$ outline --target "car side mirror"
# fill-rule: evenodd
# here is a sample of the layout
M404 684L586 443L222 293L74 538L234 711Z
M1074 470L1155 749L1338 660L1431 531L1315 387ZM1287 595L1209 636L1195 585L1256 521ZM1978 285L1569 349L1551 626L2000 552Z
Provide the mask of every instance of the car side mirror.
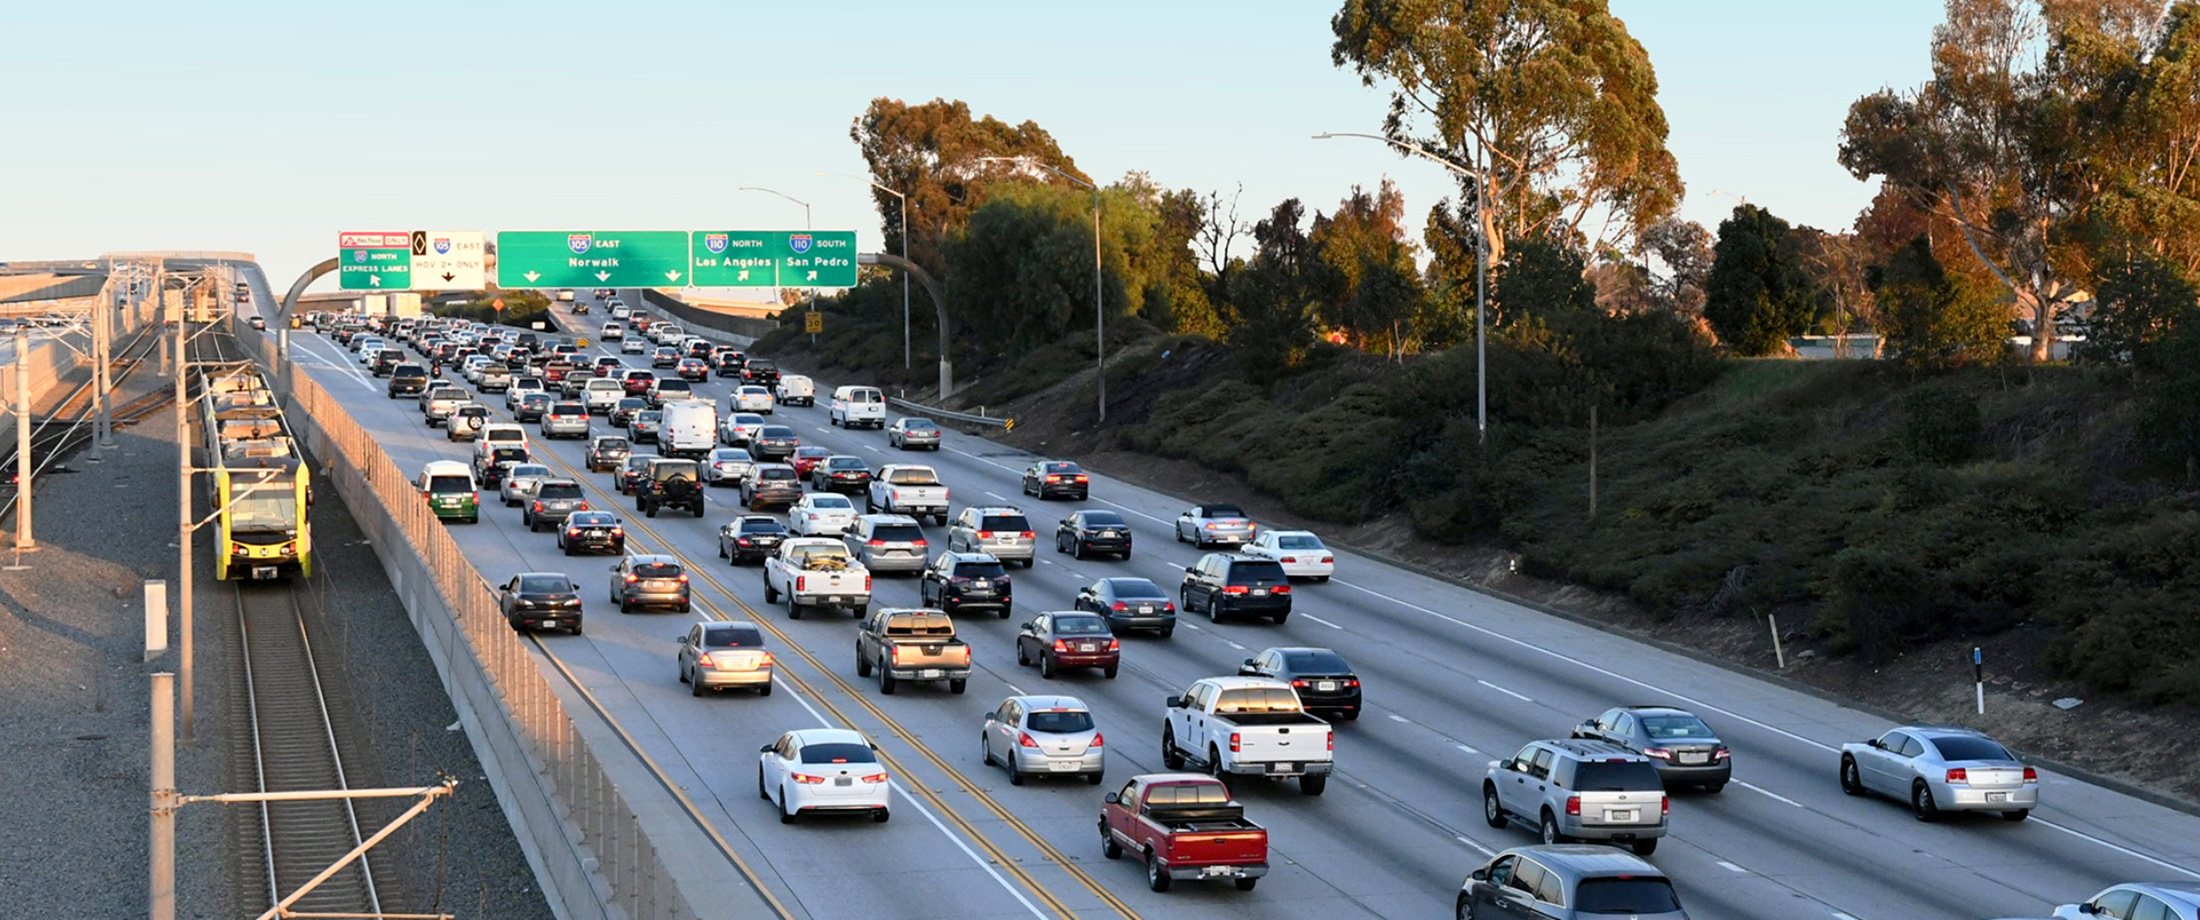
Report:
M1177 708L1183 705L1182 697L1176 696L1171 696L1166 698L1164 704L1166 708Z
M689 635L683 634L676 637L676 643L683 645L689 644Z
M1120 800L1119 794L1114 792L1109 792L1104 795L1103 803L1110 804L1118 804Z
M2090 902L2080 903L2077 908L2080 913L2089 915L2098 913L2098 907Z
M1034 622L1026 621L1020 625L1020 629L1028 631L1034 629Z
M1881 739L1874 738L1867 742L1868 745L1876 749L1883 749L1885 745Z
M1470 875L1471 879L1477 881L1487 881L1489 876L1487 868L1477 868Z
M767 744L760 747L760 753L769 753L773 751L776 746L772 744Z

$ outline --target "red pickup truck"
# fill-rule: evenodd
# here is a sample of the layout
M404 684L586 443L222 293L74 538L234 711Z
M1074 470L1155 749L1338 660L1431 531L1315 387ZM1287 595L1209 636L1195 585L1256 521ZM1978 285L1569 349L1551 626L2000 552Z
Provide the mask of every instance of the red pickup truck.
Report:
M1134 776L1119 791L1107 793L1099 823L1104 856L1113 860L1129 850L1145 861L1150 889L1162 893L1177 879L1233 879L1238 889L1249 892L1267 871L1268 838L1266 829L1244 817L1242 806L1232 799L1226 785L1213 777L1192 773L1164 773Z

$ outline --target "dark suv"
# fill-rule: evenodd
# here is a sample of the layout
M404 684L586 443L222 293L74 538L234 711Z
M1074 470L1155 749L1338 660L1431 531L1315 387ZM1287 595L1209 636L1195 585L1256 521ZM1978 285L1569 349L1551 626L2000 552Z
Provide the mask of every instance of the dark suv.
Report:
M742 379L747 383L766 386L776 384L780 378L780 371L772 360L758 358L750 358L744 364L742 370Z
M697 518L704 516L707 504L699 468L695 460L660 458L651 460L635 486L638 508L653 519L661 508L688 509Z
M1185 613L1204 611L1212 621L1218 622L1226 615L1266 616L1278 624L1284 623L1292 610L1291 588L1282 566L1273 560L1228 553L1209 553L1186 570L1179 601Z
M1454 909L1458 917L1533 917L1563 920L1625 916L1639 920L1683 920L1687 915L1672 884L1660 870L1639 858L1601 846L1570 844L1510 848L1494 856L1487 864L1474 870L1461 886Z
M923 572L920 582L920 604L952 614L968 608L993 609L1001 619L1009 618L1012 601L1012 582L1002 563L990 554L948 551L940 554Z
M569 479L549 479L539 483L533 491L533 497L523 508L523 522L531 532L554 530L576 511L586 511L589 507L579 482Z
M391 369L387 392L389 398L398 398L402 396L417 396L426 391L428 376L426 369L415 363L402 363L396 365Z
M793 468L783 463L758 462L754 472L741 483L741 497L743 506L752 511L768 506L777 505L791 506L802 498L803 492L800 478Z

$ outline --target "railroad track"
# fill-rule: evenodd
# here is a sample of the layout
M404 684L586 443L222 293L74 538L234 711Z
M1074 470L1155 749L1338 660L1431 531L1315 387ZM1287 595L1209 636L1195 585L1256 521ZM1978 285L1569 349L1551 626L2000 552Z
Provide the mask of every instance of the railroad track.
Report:
M254 792L348 789L343 744L334 727L295 586L288 584L235 584L237 628L230 650L232 671L241 685L243 725L233 736L238 769ZM268 909L357 846L366 835L353 799L261 803L240 817L239 908L257 914ZM328 915L371 915L381 913L380 901L389 889L378 884L369 852L289 907L292 912Z
M31 456L34 476L41 474L60 457L89 443L93 436L91 423L94 415L92 383L87 381L70 392L49 416L34 425L31 442ZM148 326L117 347L110 365L111 384L118 386L147 361L159 344L156 327ZM166 385L111 409L114 423L118 428L141 420L169 403L173 396L173 385ZM0 479L13 488L16 463L15 443L11 435L5 439L4 454L0 454Z

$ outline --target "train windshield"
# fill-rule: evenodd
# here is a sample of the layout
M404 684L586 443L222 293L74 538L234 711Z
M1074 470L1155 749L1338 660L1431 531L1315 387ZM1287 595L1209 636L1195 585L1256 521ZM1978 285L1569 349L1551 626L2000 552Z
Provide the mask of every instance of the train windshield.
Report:
M229 507L231 533L291 534L298 528L297 499L293 483L288 480L266 483L239 483Z

